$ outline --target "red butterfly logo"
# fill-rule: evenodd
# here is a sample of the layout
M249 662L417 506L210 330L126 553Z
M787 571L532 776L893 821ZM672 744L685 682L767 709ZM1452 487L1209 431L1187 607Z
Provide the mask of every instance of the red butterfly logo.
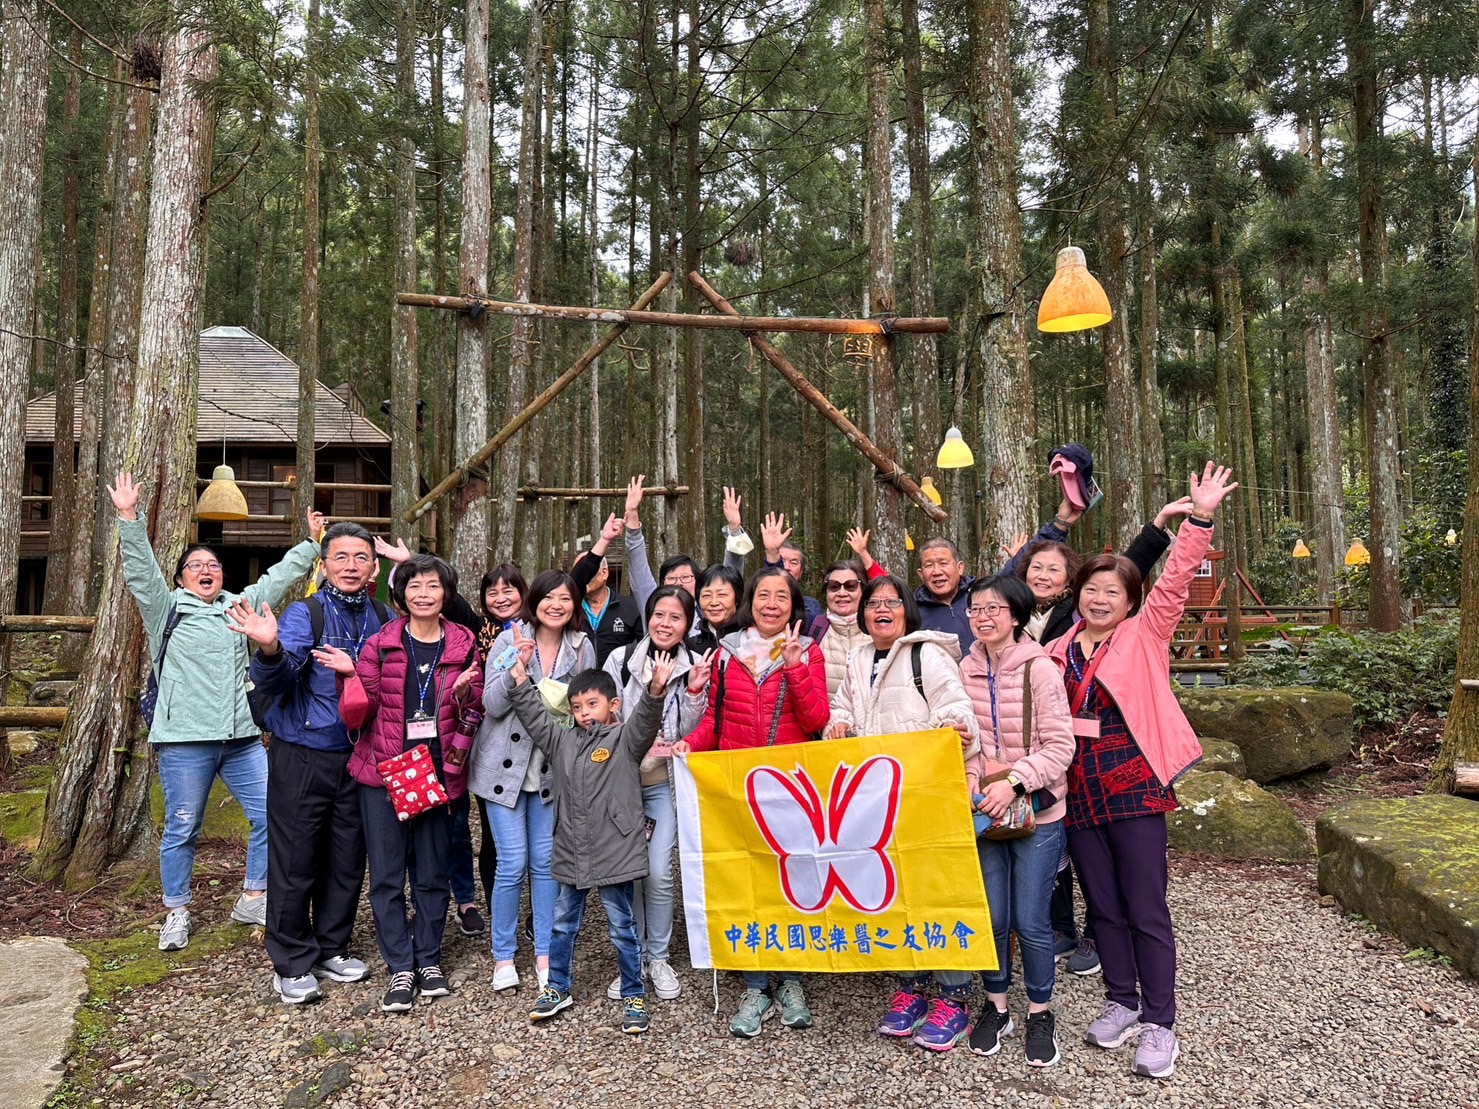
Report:
M794 776L770 767L756 768L745 779L748 806L766 843L778 855L782 893L793 907L808 914L822 911L835 894L859 913L879 913L892 905L898 886L895 864L885 850L893 835L900 805L903 770L897 759L881 755L868 758L855 771L845 763L838 764L825 801L806 771L797 766Z

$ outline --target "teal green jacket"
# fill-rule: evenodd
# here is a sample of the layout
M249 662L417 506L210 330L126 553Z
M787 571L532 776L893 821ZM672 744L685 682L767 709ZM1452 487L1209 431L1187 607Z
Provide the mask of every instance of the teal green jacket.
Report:
M230 630L225 610L241 596L259 608L265 602L277 610L291 585L312 568L320 548L308 539L293 547L282 560L241 593L223 592L210 604L184 588L171 589L155 557L144 522L119 520L119 534L126 582L139 607L148 640L151 659L157 659L163 633L172 611L178 608L182 617L171 635L162 674L150 742L157 744L179 742L220 742L259 735L260 729L253 723L247 698L248 643L246 637Z

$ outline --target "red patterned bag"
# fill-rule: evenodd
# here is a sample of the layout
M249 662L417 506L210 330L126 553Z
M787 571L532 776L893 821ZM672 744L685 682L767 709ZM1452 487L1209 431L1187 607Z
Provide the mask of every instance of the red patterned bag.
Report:
M388 794L399 820L403 822L432 808L450 802L446 790L437 777L434 761L426 743L418 745L377 765L377 770L385 783Z

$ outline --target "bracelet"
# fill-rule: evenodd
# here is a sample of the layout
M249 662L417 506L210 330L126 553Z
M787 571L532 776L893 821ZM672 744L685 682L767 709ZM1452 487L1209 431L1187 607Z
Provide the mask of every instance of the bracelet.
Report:
M1210 513L1204 513L1194 510L1189 514L1194 519L1209 523L1213 522L1215 518L1214 514Z
M1071 530L1071 523L1062 519L1062 518L1056 515L1053 520L1053 525L1059 530L1066 533Z

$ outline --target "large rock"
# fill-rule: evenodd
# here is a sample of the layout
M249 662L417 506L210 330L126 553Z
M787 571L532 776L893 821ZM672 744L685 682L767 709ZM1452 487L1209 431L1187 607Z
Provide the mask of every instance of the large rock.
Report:
M53 706L57 707L70 705L77 684L76 680L60 679L44 679L37 681L32 685L27 697L27 704L34 706Z
M25 937L0 947L0 963L13 969L0 991L0 1015L7 1032L0 1040L0 1086L4 1091L3 1104L21 1109L38 1109L45 1104L62 1077L63 1063L71 1038L73 1017L87 990L84 972L88 961L57 938Z
M1293 861L1309 858L1312 853L1308 835L1285 803L1253 782L1241 780L1225 772L1192 770L1179 778L1174 789L1182 809L1167 815L1170 844L1181 851L1227 858L1262 858Z
M1479 979L1479 802L1451 796L1433 795L1404 798L1355 800L1323 814L1316 823L1319 891L1335 896L1348 912L1357 913L1415 948L1428 948L1450 957L1462 973Z
M1203 759L1194 767L1197 772L1223 771L1240 780L1247 778L1246 763L1240 748L1231 742L1204 736L1200 741L1203 749Z
M1248 777L1261 784L1336 764L1349 755L1353 737L1352 703L1348 695L1299 687L1276 689L1228 687L1212 689L1178 690L1177 696L1197 735L1222 739L1237 745L1245 758Z

